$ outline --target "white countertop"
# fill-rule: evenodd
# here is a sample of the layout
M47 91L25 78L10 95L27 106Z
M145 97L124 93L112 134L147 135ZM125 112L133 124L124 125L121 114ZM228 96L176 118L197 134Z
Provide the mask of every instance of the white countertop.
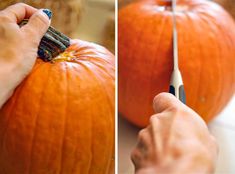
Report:
M233 98L224 110L209 124L209 128L211 132L216 138L218 142L220 150L219 157L215 174L235 174L235 95ZM119 174L134 174L134 169L130 159L130 153L135 145L137 136L139 129L135 127L126 121L119 115L118 139L119 137L118 146L118 166Z

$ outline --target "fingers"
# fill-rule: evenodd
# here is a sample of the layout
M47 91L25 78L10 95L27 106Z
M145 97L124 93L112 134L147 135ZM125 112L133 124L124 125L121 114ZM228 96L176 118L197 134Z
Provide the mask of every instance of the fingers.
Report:
M46 10L39 10L33 14L29 19L28 23L21 28L22 31L30 38L35 38L37 43L39 43L41 39L46 32L50 25L51 21L49 18L49 17L44 11Z
M137 144L135 148L132 152L131 155L131 159L134 165L136 170L137 170L139 166L147 165L149 160L151 157L153 153L152 149L150 148L152 147L151 142L152 142L149 130L147 129L149 128L145 128L140 131L138 135L138 140Z
M155 97L153 101L153 106L155 113L160 113L170 108L174 108L174 107L176 108L180 106L184 106L183 105L176 97L169 93L161 93L156 96Z
M10 6L1 12L2 16L6 18L8 22L9 21L18 24L24 19L29 19L28 23L25 26L21 27L21 31L26 34L26 37L30 39L31 38L35 38L31 41L38 44L50 25L50 22L51 12L47 10L39 10L23 3L17 3L17 4Z
M36 8L30 6L23 3L19 3L12 5L6 8L5 10L1 11L1 13L8 17L8 18L11 22L18 23L22 21L23 19L27 19L31 17L37 10Z
M143 129L139 132L138 136L138 140L137 147L142 153L145 158L150 152L152 150L150 149L151 141L151 137L149 132L147 128L144 129Z

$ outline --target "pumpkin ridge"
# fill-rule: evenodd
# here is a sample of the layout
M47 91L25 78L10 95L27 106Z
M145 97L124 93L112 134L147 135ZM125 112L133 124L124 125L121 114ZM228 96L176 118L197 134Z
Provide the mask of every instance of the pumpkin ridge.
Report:
M201 51L197 51L199 52L198 59L200 63L197 67L200 67L199 72L198 78L199 77L197 81L198 83L197 88L194 90L198 91L194 93L198 94L200 94L199 95L195 95L194 100L194 102L192 102L192 108L194 109L199 108L200 104L201 106L200 100L201 100L200 98L203 90L205 90L206 87L203 86L206 84L201 83L202 75L205 70L202 65L204 65L204 63L203 59L201 59L202 56L206 54L207 56L208 52L204 50L204 44L199 38L198 43L199 44L195 44L200 48L196 49ZM200 32L199 25L195 23L196 20L193 20L191 16L190 18L190 14L187 13L188 18L193 27L192 26L191 30L195 29L194 30L192 33L198 33ZM197 21L199 23L200 21L200 25L202 25L206 26L206 28L208 28L207 21L204 21L201 17L200 15L194 17L197 17ZM207 115L209 114L205 114L204 110L200 109L202 110L198 110L198 113L203 116L206 121L208 119L203 115ZM202 97L208 98L207 97L208 94L207 94ZM196 13L193 14L196 15ZM195 40L193 39L192 39L190 40ZM207 40L208 42L208 37ZM199 98L199 103L198 101Z
M16 99L12 102L10 110L8 111L8 115L9 115L7 120L6 121L7 123L4 130L2 130L2 136L1 149L6 149L4 148L5 146L5 141L7 136L7 132L9 128L10 123L12 115L11 113L12 113L15 107L16 102L17 104L18 98L14 98ZM17 90L17 91L16 95L19 96L20 94L20 90ZM21 89L23 88L25 84L23 84L23 85L18 88Z
M12 114L10 113L12 113L15 107L15 103L17 103L18 98L14 98L14 99L11 104L10 106L10 110L8 112L9 117L8 118L6 122L7 122L5 129L6 130L1 131L4 132L3 135L2 143L3 143L5 138L3 138L7 135L5 135L7 131L8 127L7 124L8 126L11 119L10 117ZM18 97L20 94L19 90L20 92L20 88L21 89L24 87L25 83L23 85L19 86L16 90L16 96ZM3 144L1 144L1 148L3 149Z
M11 118L13 114L11 113L14 111L16 103L18 102L19 98L20 94L21 95L20 91L25 87L26 83L24 81L20 86L19 85L15 91L16 98L12 98L15 99L11 102L11 106L9 112L8 110L8 115L9 115L6 121L6 125L4 130L2 130L2 137L1 148L4 149L4 144L7 134L7 132L9 128L8 124L9 125L12 118ZM36 69L35 69L31 72L34 73L41 67L39 65L35 65ZM27 76L26 78L28 78Z
M163 33L165 32L169 32L165 30L164 29L168 19L168 16L164 15L163 19L162 19L160 24L161 26L161 30L160 28L159 33L160 37L157 39L160 39L156 42L158 43L155 47L155 51L156 49L154 56L154 60L153 58L151 65L152 63L152 67L154 70L156 66L157 68L158 60L157 62L157 57L159 57L159 56L158 52L160 47L161 41L161 40L165 38L163 38ZM155 71L149 71L151 75L150 74L150 79L151 81L149 82L152 82L150 88L153 88L151 89L149 90L151 91L155 91L156 89L155 83L157 83L153 80L152 80L155 75ZM154 97L149 95L149 99L146 100L150 102L152 102ZM170 81L170 76L169 79ZM156 95L158 94L153 94ZM152 111L153 113L153 110Z
M108 95L107 86L104 84L103 79L100 78L100 75L96 75L101 73L99 72L95 74L93 73L96 71L89 71L89 69L87 68L88 71L87 71L93 78L97 83L97 84L101 90L102 92L103 90L103 96L105 96L107 104L108 105L110 106L107 108L110 108L109 111L111 114L109 115L113 115L114 113L110 112L113 110L112 97ZM109 125L111 127L109 128L113 128L112 124L114 124L113 119L114 118L110 118L109 123L113 123ZM103 153L103 154L107 153L108 155L109 150L107 147L106 149ZM91 171L95 171L94 170L90 165L89 173L91 173ZM93 134L93 132L97 130L93 130L95 128L92 126L92 136ZM103 167L102 170L102 174L103 174L105 169ZM105 162L108 163L109 163L109 160L106 159ZM93 142L92 145L92 152L95 147L93 147ZM93 118L93 114L92 117L92 124L94 119ZM94 159L92 157L91 162L91 164ZM110 139L109 139L108 141L114 141ZM111 150L110 149L112 155L112 148ZM109 119L109 117L105 118L108 119ZM107 164L104 166L108 166ZM107 111L108 113L108 110Z
M216 107L218 104L218 102L220 106L221 104L221 106L226 104L227 102L228 104L227 97L221 99L221 97L220 97L222 94L222 90L221 90L225 83L223 82L226 80L222 79L220 84L219 82L218 84L220 88L220 96L219 94L216 101L215 99L215 103L216 104L212 105L214 109L210 111L212 112L210 113L213 113L213 111L217 113L218 113L218 110L221 110L221 107ZM229 38L228 37L225 33L226 32L224 28L223 30L218 24L217 20L213 20L213 16L206 16L205 14L201 14L207 18L209 19L207 20L211 20L211 21L217 29L217 31L218 29L223 36L223 39L225 39L229 41L231 45L232 43L233 45L233 41ZM221 61L220 62L221 59L223 63L223 59L221 55L221 46L221 42L218 47L220 48L219 50L220 52L220 56L218 57L220 60L218 60L218 64L216 65L219 65ZM217 70L220 70L221 74L220 72L219 74L221 78L220 79L223 77L225 78L226 76L223 75L222 77L221 73L224 72L222 70L217 68ZM224 44L226 45L227 52L228 50L230 53L230 47L229 49L228 44ZM211 114L208 114L209 118ZM227 79L226 81L228 81ZM228 88L227 86L226 88Z
M192 22L193 20L189 13L185 13L185 18L187 21L187 23L191 23L191 25L190 24L186 26L193 26L194 27L189 27L185 30L189 31L189 30L192 32L185 32L185 38L187 35L187 39L189 50L190 50L188 55L190 56L191 55L196 53L193 53L192 48L195 48L192 46L199 47L199 49L197 50L201 50L201 43L199 42L195 42L198 40L193 39L194 33L196 33L196 27L197 25ZM195 100L192 100L191 108L195 108L195 106L197 102L197 95L195 95L191 98ZM198 80L194 78L193 81L195 83L197 83L198 84L193 86L199 86L199 80ZM203 56L202 55L201 51L198 51L197 55L199 57ZM185 85L185 89L186 95L188 91L187 90L188 87L186 83ZM193 91L196 89L189 88L189 90ZM196 64L197 68L199 65L198 61ZM194 13L191 14L194 15L194 19L196 14ZM196 92L192 92L192 94L196 94ZM197 71L197 74L201 74L199 72ZM183 74L183 80L184 78L184 72ZM192 60L190 61L196 61L194 60L196 59ZM197 58L196 60L198 60ZM198 68L196 69L198 70Z
M68 82L69 84L68 78L69 80L68 75L68 67L66 63L64 63L65 67L66 78L65 83L66 81L66 102L64 116L65 114L64 119L64 121L62 138L61 137L62 141L61 151L60 160L60 165L58 166L59 168L58 170L59 174L62 174L63 170L63 166L64 162L63 162L64 160L63 159L64 153L65 149L64 151L65 141L65 137L67 130L67 123L68 115L67 117L68 103Z
M179 68L181 72L182 74L182 78L184 82L184 71L181 71L183 69L182 67L186 65L185 59L189 60L190 59L190 55L194 54L193 53L192 49L195 44L195 42L193 45L194 39L191 39L191 35L190 34L194 32L184 32L184 34L180 34L180 32L178 29L178 48L180 47L179 37L179 35L182 41L180 42L184 43L185 47L189 48L188 49L188 55L184 57L188 57L186 58L183 57L185 56L180 57L181 54L184 55L185 53L183 51L185 51L185 49L183 49L181 53L181 50L178 50L178 60ZM182 20L186 20L186 22L187 24L190 19L191 21L191 16L190 18L189 13L184 13L184 15L179 16L179 21ZM178 22L179 23L178 27L181 27L181 30L190 31L189 25L183 25L183 26ZM187 88L185 83L184 85L185 89L185 93L187 94ZM188 99L186 97L186 105ZM191 46L187 46L190 44L191 44ZM195 14L193 13L192 13L193 15ZM172 63L173 65L173 60ZM172 48L173 50L173 47Z
M131 47L125 43L124 42L124 46L128 47L129 50L127 54L127 57L133 57L134 53L135 55L136 53L133 48L134 48L138 45L140 38L142 34L145 29L145 28L140 29L142 30L138 30L137 35L137 36L134 40L133 42L132 40L132 46L134 47ZM136 12L133 14L131 14L132 20L133 18L134 23L131 23L131 27L132 29L134 25L136 22L138 26L138 22L137 18L138 20L140 16L140 14ZM125 83L130 80L133 74L131 73L133 73L133 69L129 69L126 73L127 74L125 78L126 78L126 82L123 83ZM126 7L123 7L127 9L130 8L131 10L131 7L136 6L138 7L139 6L138 3L133 3L135 4L131 4ZM123 105L129 106L127 105L129 105L129 101L125 99L123 101ZM123 92L126 97L127 92L128 94L129 89L127 88L125 88L124 92ZM124 21L128 23L128 24L130 23L130 19L129 19ZM121 37L123 37L123 38L127 36L124 36L118 35L119 39ZM145 20L140 21L143 23L147 21ZM123 14L119 13L119 17L120 16ZM118 49L120 49L119 47ZM118 31L119 33L119 30Z
M160 47L162 39L164 39L163 37L164 33L168 33L169 32L165 30L165 26L169 19L169 16L165 15L163 15L160 23L161 29L158 30L160 37L159 37L157 42L158 44L153 47L155 47L154 49L156 50L154 56L154 60L153 58L151 65L152 63L152 68L155 69L157 61L158 56L160 59L163 58L159 56L162 56L158 54L159 52ZM156 82L152 80L155 75L155 72L153 71L149 71L149 75L148 76L150 80L150 82L149 89L146 89L152 91L152 88L154 92L155 90L155 84ZM151 103L154 97L155 96L149 95L147 99L146 97L146 102L144 103L142 103L142 105L151 106L151 110L152 109L151 115L154 114L152 107L152 103ZM156 16L154 15L159 15L158 13L154 13L151 17L150 19L151 19ZM141 115L139 116L143 119L145 118ZM149 120L147 119L145 121L147 124ZM144 43L145 41L141 42ZM148 24L144 25L147 26L147 25ZM144 52L141 53L144 54ZM138 56L141 57L141 55ZM155 95L157 94L152 94ZM145 29L144 31L146 31ZM143 55L142 57L144 57Z
M76 63L83 66L88 66L85 64L90 64L91 66L95 66L97 69L102 70L103 74L107 75L113 79L116 78L110 73L109 72L110 70L115 71L113 67L111 66L114 65L110 62L102 58L98 57L91 56L90 59L91 60L85 60L80 61L76 59L75 58L74 63ZM82 56L86 58L88 57L86 56ZM99 63L96 62L100 61L99 62ZM102 65L100 64L101 62L102 64ZM105 64L105 66L104 66L104 62ZM105 67L106 67L107 68L103 68Z
M38 103L38 112L37 110L34 122L34 130L31 132L33 132L31 145L29 157L29 165L28 172L26 173L31 174L33 172L32 169L32 165L33 165L32 161L33 155L33 149L35 145L34 146L35 142L36 132L38 124L38 119L40 112L41 107L43 98L45 97L45 92L46 91L42 90L40 98L40 101ZM51 66L48 71L47 77L45 81L44 80L44 85L42 86L46 87L47 85L45 84L48 84L50 76L49 77L50 72L51 74L52 68Z
M221 70L219 66L218 66L220 63L221 51L219 43L216 43L215 38L211 39L211 44L216 45L217 45L217 49L216 49L212 51L217 51L217 56L213 57L215 64L213 65L217 66L216 68L217 72L219 71L220 73L217 73L217 80L221 82L217 83L218 85L217 93L219 94L216 99L215 99L211 105L211 109L212 107L213 109L209 110L211 111L202 111L202 114L205 115L204 113L208 112L207 113L208 117L207 118L205 117L206 120L208 120L211 114L217 110L217 107L218 101L221 105L220 95L221 97L222 91L221 91L223 84L223 79L222 81ZM205 15L203 12L200 16L200 19L203 23L208 24L209 22L215 27L221 32L219 33L223 33L219 26L216 24L216 20L213 20L210 15ZM211 26L212 25L207 25L211 32L215 33L215 35L218 35ZM206 98L208 98L209 93L208 95L207 93ZM215 58L217 58L217 61L215 61Z
M211 117L212 113L214 112L218 113L218 110L221 110L222 108L221 106L226 104L226 98L223 98L223 101L220 99L222 94L222 87L224 84L224 80L221 78L226 76L223 75L222 77L221 73L220 73L217 73L217 75L218 79L220 75L220 83L216 83L219 85L218 88L217 93L221 93L217 96L217 99L213 101L214 103L215 104L211 104L211 108L214 108L209 111L204 109L206 111L201 111L202 116L203 115L207 115L209 117L204 117L204 118L207 122ZM216 18L213 17L211 13L209 15L204 12L197 12L201 15L197 15L201 18L198 18L205 24L209 23L207 22L211 22L212 25L213 23L213 27L216 27L218 31L223 34L224 38L231 40L226 34L225 36L225 31L221 29L220 25L219 24L216 19ZM219 58L217 59L221 59L221 49L221 45L217 43L217 47L220 48L218 51L219 51L219 56L216 56ZM211 26L205 25L210 28L211 31L213 31L213 29ZM218 105L222 105L218 108L217 106L219 101L220 104ZM218 68L216 68L218 72L219 70L222 72L222 70ZM209 94L207 94L205 98L208 98ZM199 102L196 107L197 109L199 106ZM219 60L218 61L217 65L219 65L220 60ZM213 39L212 41L216 43L217 42ZM226 47L228 46L226 43ZM208 114L205 114L206 113Z
M143 29L138 32L138 36L135 38L135 43L134 41L135 44L133 44L133 47L137 47L135 46L138 45L140 39L142 35L145 30L145 28L141 28ZM128 57L134 57L132 56L136 53L132 50L130 51L129 52L129 53ZM139 14L137 14L133 20L135 21L139 21L135 19L139 18ZM145 21L143 22L142 20L143 23L147 21Z
M102 89L103 92L104 90L104 95L107 96L108 104L110 106L113 108L113 105L110 103L113 103L111 99L112 97L108 95L107 94L108 90L107 92L107 88L103 81L104 80L99 77L101 75L96 75L101 73L98 71L98 73L94 74L94 71L88 71L97 82L98 85L99 83L100 89Z
M100 71L100 73L104 74L110 77L110 78L115 79L115 77L111 74L107 71L109 71L109 67L110 67L110 70L111 68L113 72L115 70L109 65L111 64L107 64L110 66L107 68L104 68L102 65L98 64L95 62L90 62L91 64L96 66L98 71L99 69Z
M201 106L199 105L205 104L200 102L202 96L201 95L204 89L204 85L206 84L200 83L199 84L197 94L201 94L197 97L199 97L199 102L196 103L195 108L199 108ZM207 69L204 69L209 67L205 66L205 61L204 62L201 55L200 57L199 59L201 63L200 68L201 69L200 74L199 82L203 82L202 77L203 74L205 74L204 71L205 73ZM204 47L202 42L199 38L201 51L203 53L202 55L208 55L207 57L211 56L211 53L209 51L205 50L205 47ZM201 25L204 25L206 29L210 29L210 27L208 24L208 21L200 16L199 14L199 21L201 21ZM209 112L204 108L203 107L200 111L200 115L203 115L205 120L208 120ZM215 42L214 40L207 36L206 38L206 42L207 44L211 44ZM214 111L213 106L216 106L212 103L216 103L216 100L212 100L211 103L211 111ZM217 57L217 54L215 54L216 56L213 57L213 61L215 66L216 66L215 59L215 57ZM207 92L206 95L204 96L207 100L209 94ZM219 87L218 82L217 85L214 87L218 89ZM212 30L208 30L210 31ZM203 64L204 66L202 66ZM207 111L207 115L206 113Z
M141 34L144 30L144 28L142 28L142 30L138 32L138 35L136 39L135 40L134 45L132 41L133 48L134 47L137 45L139 38L141 35ZM134 17L132 16L133 21L137 21L136 22L139 20L135 20L139 18L139 14L137 13L135 13ZM129 49L128 56L128 57L132 57L133 53L134 55L133 50ZM129 75L127 77L131 77ZM128 78L126 79L128 82Z
M218 28L223 35L223 39L224 38L228 41L229 41L230 44L235 45L235 44L234 40L233 40L226 35L227 31L226 33L225 29L223 29L219 26L215 24L218 24L215 22L218 22L214 20L211 22L214 22L216 27ZM228 99L224 98L220 98L222 97L218 98L218 100L221 104L222 105L226 105L227 102L228 104ZM228 45L228 43L226 43L226 47L229 52L231 51L231 46ZM223 78L223 82L220 85L223 86L225 86L226 83L224 83L225 80ZM235 78L233 77L235 77L233 74L232 80L228 80L231 81L231 83L233 83ZM217 114L219 109L220 111L222 108L223 107L218 108L215 107L216 109ZM223 60L222 56L220 56L220 60ZM221 76L225 78L226 77L228 79L228 77L224 75L224 76ZM227 85L226 88L228 89L230 85ZM221 70L222 73L223 71L223 74L225 74L224 71ZM221 52L222 48L221 50L220 48L220 54ZM222 89L220 93L222 94ZM231 64L234 66L235 64ZM231 69L235 69L235 67L233 68ZM221 68L223 68L222 66ZM228 81L227 79L226 81ZM228 84L230 84L229 82Z
M203 45L200 39L196 40L198 41L196 45L197 45L198 49L197 48L198 52L197 65L198 73L197 71L198 76L198 80L193 82L197 83L198 84L193 86L197 88L194 89L194 91L198 91L194 93L197 94L200 90L200 82L202 74L202 72L201 68L202 62L200 58L201 57L203 57L202 46ZM193 26L191 28L191 33L190 31L191 35L190 36L191 40L195 40L193 39L194 37L194 33L197 33L198 29L198 24L195 24L194 21L188 13L185 13L185 14L187 18L189 23L190 23L189 26ZM197 97L199 96L195 95L194 98L194 99L191 105L192 108L196 108L197 104Z
M75 149L74 156L75 156L73 161L72 164L72 168L71 170L73 174L78 173L82 173L81 165L79 165L76 163L81 159L78 159L77 154L79 154L79 153L78 149L80 148L79 145L79 140L75 142L76 146L75 144L76 148ZM80 62L79 61L79 64L78 62L79 66L74 66L72 70L75 71L79 70L77 69L81 70L80 69L79 65L80 66L84 69L85 69L84 66L87 66ZM82 80L81 77L79 75L79 80L83 81ZM92 153L89 154L92 156ZM90 167L90 163L89 161L89 165ZM88 133L87 137L89 135ZM69 70L68 73L70 72ZM77 167L79 166L79 168Z
M90 147L91 156L90 163L88 170L88 173L91 174L92 166L91 165L94 159L93 156L94 153L93 150L94 147L93 146L94 142L93 144L93 140L94 132L93 134L94 129L93 122L94 121L93 114L91 116L91 126L92 130L91 131L90 140L92 145Z
M204 73L203 72L205 71L204 66L201 66L205 63L204 62L202 59L203 55L208 55L207 49L206 51L204 45L204 43L200 40L202 39L198 39L198 44L199 42L198 46L199 46L198 50L200 50L199 53L200 53L198 58L199 62L199 66L197 67L199 67L198 82L197 88L195 90L197 91L196 94L201 94L201 90L202 92L204 88L204 84L199 82L203 81L202 80L202 77ZM201 99L199 98L202 97L198 95L196 96L195 97L195 102L194 107L196 108L200 108L198 107L202 104L201 103L197 101L197 99L198 97L200 102ZM195 30L194 33L198 33L199 28L198 26L200 25L195 24L195 20L192 20L191 18L191 23L192 23L194 27L192 28ZM203 25L203 22L204 24L204 26L208 27L207 23L205 23L202 21L200 17L199 15L198 20L199 21L201 20L201 23L199 24ZM199 114L204 116L205 115L202 109L201 109ZM207 120L207 118L205 117L203 118ZM208 41L208 37L207 40L205 41Z

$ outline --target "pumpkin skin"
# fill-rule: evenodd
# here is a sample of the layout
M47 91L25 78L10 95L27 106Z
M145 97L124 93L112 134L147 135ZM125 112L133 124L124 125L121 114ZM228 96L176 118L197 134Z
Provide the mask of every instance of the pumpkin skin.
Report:
M193 109L207 122L217 115L225 106L233 95L235 87L235 24L231 16L218 5L212 2L204 0L178 0L176 17L178 33L179 67L183 78L186 95L186 104ZM149 121L149 117L153 114L152 103L154 96L161 92L165 92L169 91L169 84L173 66L172 31L172 15L171 11L157 4L164 5L162 0L143 0L129 5L123 8L119 12L118 32L119 82L119 113L137 126L143 127L147 125Z
M38 59L31 73L15 91L13 95L0 111L0 141L1 145L0 154L0 174L69 174L105 174L112 173L114 161L114 101L115 79L114 56L104 48L98 45L78 40L74 40L72 45L63 53L60 55L60 59L54 61L54 63L46 62Z

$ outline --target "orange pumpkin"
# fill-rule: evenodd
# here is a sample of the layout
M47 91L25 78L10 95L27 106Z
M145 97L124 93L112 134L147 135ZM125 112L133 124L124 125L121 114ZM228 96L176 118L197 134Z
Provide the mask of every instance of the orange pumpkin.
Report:
M114 56L104 48L95 44L89 43L84 41L76 40L66 51L55 58L53 63L44 61L38 59L34 68L31 73L15 91L14 95L9 100L0 111L0 174L69 174L105 174L112 173L114 161L114 91L115 87L114 64Z
M187 105L199 113L206 122L210 121L214 117L223 109L233 95L235 87L235 24L231 16L218 5L212 2L204 0L178 0L176 16L178 32L179 66L183 77L186 94ZM144 0L130 4L119 11L118 33L119 73L119 112L126 118L133 123L141 127L148 125L149 117L153 114L152 103L154 96L161 92L169 90L169 85L171 73L173 68L172 45L172 12L168 2L163 0Z

